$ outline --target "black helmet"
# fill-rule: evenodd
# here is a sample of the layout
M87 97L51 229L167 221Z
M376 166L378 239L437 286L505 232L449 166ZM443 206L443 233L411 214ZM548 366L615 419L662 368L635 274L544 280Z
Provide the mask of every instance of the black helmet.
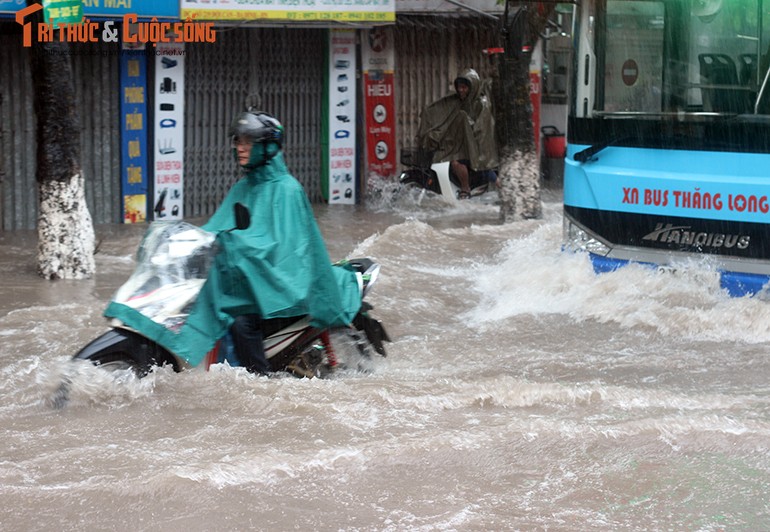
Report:
M229 135L234 140L237 138L245 138L251 140L253 144L269 142L274 142L281 148L284 136L284 128L277 119L266 113L259 111L248 110L239 114L233 122L230 128Z
M239 139L248 140L252 145L248 162L241 166L248 172L266 164L279 153L282 146L284 131L283 127L277 119L265 112L249 110L238 115L231 125L229 133L233 144L233 156L238 160L236 145Z

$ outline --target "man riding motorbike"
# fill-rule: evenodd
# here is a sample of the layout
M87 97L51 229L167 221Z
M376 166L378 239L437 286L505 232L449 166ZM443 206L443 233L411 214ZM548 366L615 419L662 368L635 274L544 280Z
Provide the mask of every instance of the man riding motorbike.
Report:
M470 197L470 173L482 173L492 182L496 177L495 170L499 164L495 135L495 126L490 97L490 82L481 80L477 72L469 68L462 72L454 81L455 93L445 96L431 104L423 110L417 135L417 143L420 148L433 153L433 163L450 161L452 170L460 181L459 199L466 199Z
M270 370L264 352L260 327L262 320L310 315L312 326L319 328L349 325L361 307L359 280L354 272L344 268L333 267L306 195L300 183L289 173L282 155L284 129L278 120L266 113L251 110L239 114L230 129L233 153L244 175L231 189L216 212L202 228L219 234L219 242L223 249L216 257L188 318L178 331L170 331L123 304L112 301L105 312L105 316L119 318L128 326L143 330L147 336L196 365L231 327L238 362L252 372L265 373ZM251 223L247 229L231 231L236 225L234 206L236 202L246 205L251 215Z

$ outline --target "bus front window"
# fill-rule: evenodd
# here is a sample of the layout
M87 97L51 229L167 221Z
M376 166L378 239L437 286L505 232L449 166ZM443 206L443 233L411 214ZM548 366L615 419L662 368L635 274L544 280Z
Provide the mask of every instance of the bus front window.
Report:
M595 110L607 115L616 114L702 113L741 114L754 112L755 103L770 60L770 40L760 41L760 18L770 24L770 14L761 12L760 0L665 0L657 1L635 0L606 0L605 18L600 22L598 49L602 50L597 67L597 76L604 81L597 85Z
M664 34L664 3L659 1L609 1L607 5L607 14L605 22L606 42L603 70L604 83L604 111L613 112L660 112L662 108Z
M713 0L706 2L701 0L693 2L690 17L691 37L689 51L691 69L690 76L691 89L688 93L688 107L705 112L745 114L753 112L758 86L759 33L757 0Z

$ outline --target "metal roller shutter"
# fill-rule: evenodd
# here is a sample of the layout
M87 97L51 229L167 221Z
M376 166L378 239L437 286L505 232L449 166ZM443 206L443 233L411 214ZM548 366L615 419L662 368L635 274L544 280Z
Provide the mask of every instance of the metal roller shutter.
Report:
M239 175L230 147L227 131L234 116L250 103L277 117L286 129L285 156L290 170L303 185L311 201L320 201L321 135L323 97L325 30L307 29L250 28L246 29L219 30L216 43L188 44L185 85L186 98L185 211L187 217L205 217L212 214Z

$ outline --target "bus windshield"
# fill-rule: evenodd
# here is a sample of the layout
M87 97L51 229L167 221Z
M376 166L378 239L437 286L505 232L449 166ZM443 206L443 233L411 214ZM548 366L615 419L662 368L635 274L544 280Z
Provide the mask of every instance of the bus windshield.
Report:
M595 3L585 2L592 12L581 31L584 54L579 59L572 116L595 117L662 115L760 115L770 113L770 87L765 88L770 58L770 40L761 32L764 27L770 28L770 13L763 9L762 0L599 0Z

